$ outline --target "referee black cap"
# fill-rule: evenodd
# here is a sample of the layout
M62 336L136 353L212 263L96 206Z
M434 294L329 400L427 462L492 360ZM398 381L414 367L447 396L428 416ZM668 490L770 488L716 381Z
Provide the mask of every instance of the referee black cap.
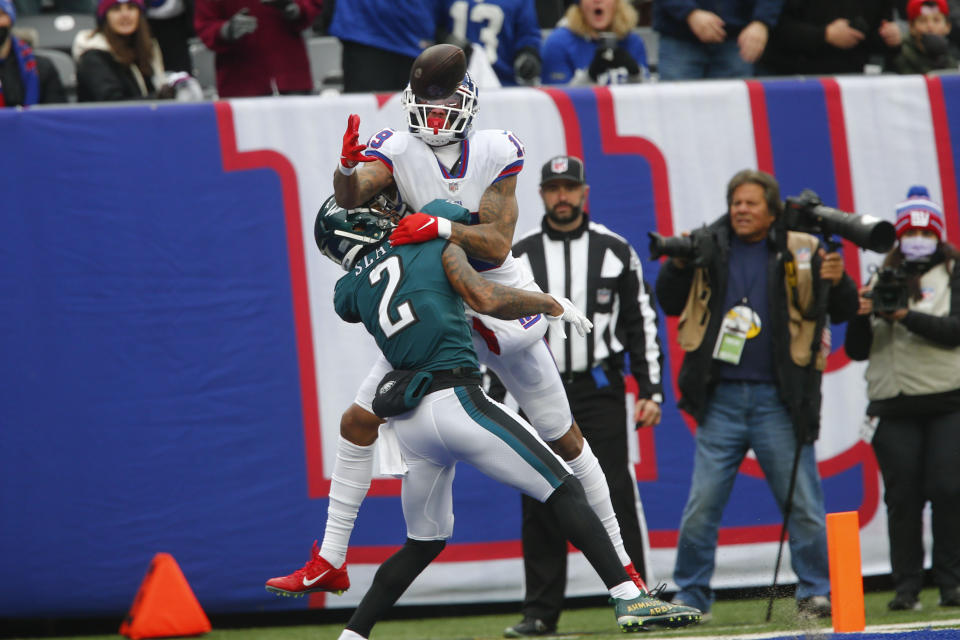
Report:
M543 165L541 172L541 186L546 183L553 180L565 180L581 184L585 183L584 167L582 161L574 156L560 155L552 158Z

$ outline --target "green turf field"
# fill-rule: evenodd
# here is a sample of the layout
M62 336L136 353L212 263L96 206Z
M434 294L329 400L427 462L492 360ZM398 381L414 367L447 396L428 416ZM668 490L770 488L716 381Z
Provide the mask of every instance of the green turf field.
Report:
M557 638L604 640L629 637L656 638L694 636L720 637L780 631L797 633L801 637L817 637L817 630L831 631L830 620L813 622L798 620L793 599L778 599L775 604L771 623L765 623L767 600L729 600L716 602L712 610L713 618L710 622L672 631L651 631L638 636L627 636L617 631L611 608L591 608L567 610L561 618ZM517 613L468 617L429 618L418 620L386 621L376 625L371 640L491 640L502 637L502 630L521 619ZM891 592L866 593L866 625L871 626L904 623L923 623L960 629L960 608L942 608L937 606L938 591L929 589L920 594L924 609L918 612L890 612L885 605L893 597ZM220 630L216 629L202 637L212 640L335 640L342 629L342 623L321 625ZM59 636L87 640L118 640L118 635Z

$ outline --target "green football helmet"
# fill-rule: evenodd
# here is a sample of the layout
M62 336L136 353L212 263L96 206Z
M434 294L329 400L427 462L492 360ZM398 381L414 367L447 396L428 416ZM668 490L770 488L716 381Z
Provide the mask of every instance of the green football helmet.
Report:
M346 270L351 269L357 256L364 247L379 244L387 239L395 226L399 215L398 208L393 208L389 199L378 194L373 200L358 208L347 210L340 207L332 195L323 203L316 217L314 231L315 241L321 253Z

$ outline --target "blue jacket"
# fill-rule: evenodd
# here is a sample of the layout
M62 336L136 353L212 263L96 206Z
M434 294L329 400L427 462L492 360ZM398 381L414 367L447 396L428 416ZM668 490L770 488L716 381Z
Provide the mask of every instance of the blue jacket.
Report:
M702 9L718 14L724 21L728 40L735 39L741 30L751 22L757 20L772 28L777 23L784 0L657 0L653 6L653 26L660 34L692 41L699 41L690 29L686 21L687 16L695 9Z
M564 84L569 83L577 70L587 70L596 53L598 43L575 33L564 25L553 30L544 42L541 52L542 62L541 80L545 84ZM632 31L623 39L618 42L618 46L626 51L637 63L643 76L647 76L647 59L645 47L642 38Z
M442 0L342 0L336 3L329 32L340 39L390 51L406 56L415 58L427 47L434 44L436 29L442 10Z

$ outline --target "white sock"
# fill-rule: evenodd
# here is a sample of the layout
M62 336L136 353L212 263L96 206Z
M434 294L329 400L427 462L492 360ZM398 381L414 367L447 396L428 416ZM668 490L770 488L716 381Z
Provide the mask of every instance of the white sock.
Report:
M612 587L609 591L611 597L621 599L629 600L639 597L641 593L638 587L631 581L627 581Z
M329 496L328 515L324 536L319 554L335 568L341 567L345 560L350 538L360 506L368 491L373 473L374 444L363 446L352 443L341 436L338 439L336 460L334 466ZM361 637L356 635L347 637Z
M344 628L337 640L367 640L365 637L360 635L353 631Z
M588 503L597 515L607 532L622 565L627 566L631 561L625 550L619 525L613 508L607 483L601 467L588 442L584 439L582 453L572 460L567 462L574 474L582 484Z

